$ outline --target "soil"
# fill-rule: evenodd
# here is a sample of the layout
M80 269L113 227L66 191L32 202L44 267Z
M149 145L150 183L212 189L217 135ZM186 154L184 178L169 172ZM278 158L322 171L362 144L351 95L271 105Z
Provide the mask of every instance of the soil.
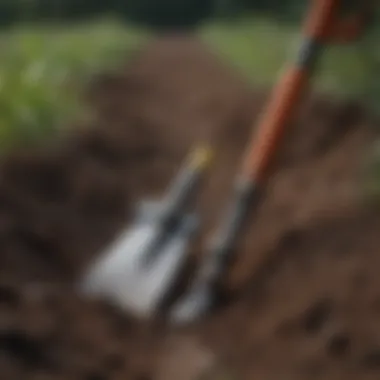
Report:
M267 90L255 89L198 40L182 36L160 38L146 46L118 73L99 75L88 88L88 99L95 112L93 125L84 125L46 147L12 154L2 159L0 167L0 367L2 380L87 380L258 379L262 380L333 379L378 379L380 375L380 279L378 275L380 235L380 216L374 207L363 200L362 175L368 153L377 136L380 123L359 103L315 93L306 98L289 130L284 147L279 153L262 200L239 241L236 257L223 285L230 302L195 326L175 330L158 322L151 324L136 320L104 302L87 300L76 294L73 286L88 264L128 221L137 199L163 193L193 143L201 139L210 139L220 153L201 193L197 209L205 223L198 243L190 252L195 261L202 255L202 242L221 219L221 211L231 192L234 175L252 127L269 94Z

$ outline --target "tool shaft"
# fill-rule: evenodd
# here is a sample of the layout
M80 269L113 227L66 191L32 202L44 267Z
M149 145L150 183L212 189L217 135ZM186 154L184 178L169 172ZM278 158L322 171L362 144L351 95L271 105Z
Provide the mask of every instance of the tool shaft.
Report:
M269 169L281 142L287 126L294 114L306 90L314 73L324 47L329 38L333 38L332 31L337 19L339 5L337 0L315 0L305 23L303 38L294 61L284 73L275 89L271 99L258 122L258 127L253 133L238 179L233 201L226 213L225 222L216 233L218 244L210 244L211 255L218 257L224 257L223 261L228 261L225 257L231 254L240 228L246 219L247 210L258 194L258 188L263 186L269 173Z
M212 149L207 145L203 145L197 147L190 155L188 161L175 180L170 189L169 192L164 201L163 213L162 217L164 220L176 218L182 213L185 206L187 205L195 191L204 172L210 164L212 157Z
M146 247L146 250L142 264L146 267L154 263L154 261L161 253L167 242L177 230L181 227L183 219L187 216L185 214L185 209L195 195L203 174L210 164L212 157L212 149L207 145L200 145L192 151L187 161L175 179L163 203L161 214L158 218L156 234L150 245Z
M214 267L213 271L217 272L226 265L228 264L228 260L235 245L239 230L244 223L247 217L253 202L259 198L256 197L258 188L254 186L254 182L243 180L237 182L234 191L234 196L232 197L232 201L228 206L220 228L218 229L210 242L210 251L214 253L208 256L210 260L208 264L209 267Z
M286 70L274 92L270 102L259 120L258 127L252 137L237 180L232 201L223 217L223 223L217 231L208 248L206 255L207 267L215 265L214 276L222 272L232 254L239 233L246 220L252 205L257 204L259 191L268 175L268 170L280 143L288 123L293 115L300 100L309 83L309 79L314 71L324 45L315 39L308 37L304 37L295 60L290 68ZM204 272L210 272L209 268Z
M315 0L306 22L302 41L294 61L285 71L273 93L271 99L258 122L258 127L254 132L248 147L246 155L243 161L241 171L237 179L234 196L223 218L224 223L217 230L208 247L203 264L200 270L198 281L200 282L212 284L223 271L233 253L238 235L247 218L251 205L257 203L259 191L263 186L268 175L271 162L274 158L280 144L286 128L294 113L304 93L308 86L322 52L326 38L336 17L337 9L337 0Z

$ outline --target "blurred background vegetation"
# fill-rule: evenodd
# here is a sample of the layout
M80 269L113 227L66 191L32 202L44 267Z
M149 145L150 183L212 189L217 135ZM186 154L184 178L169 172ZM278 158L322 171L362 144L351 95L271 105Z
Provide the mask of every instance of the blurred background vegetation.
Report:
M262 85L271 84L277 78L279 70L297 41L302 16L309 4L308 0L70 0L0 0L0 151L22 141L28 143L50 135L69 123L81 110L80 88L94 72L110 67L154 34L175 30L189 30L199 35L237 67L253 82ZM380 27L374 27L366 37L356 44L328 47L316 84L319 88L361 98L376 108L380 94L380 51L377 47L380 40Z

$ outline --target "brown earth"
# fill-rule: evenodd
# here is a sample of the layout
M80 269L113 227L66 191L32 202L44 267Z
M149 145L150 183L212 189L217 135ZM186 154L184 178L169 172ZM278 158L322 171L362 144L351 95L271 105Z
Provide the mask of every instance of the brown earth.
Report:
M134 201L141 197L162 192L193 142L203 138L211 138L220 153L201 196L198 209L206 224L201 240L220 218L220 212L230 193L233 177L253 123L267 96L266 91L254 91L230 67L226 67L199 42L183 37L173 37L154 42L142 51L118 75L105 75L95 79L89 91L90 100L97 112L97 122L43 150L11 154L2 161L0 172L0 379L88 380L257 379L263 380L332 379L378 379L380 375L380 279L378 275L380 234L380 217L373 208L366 206L361 197L360 179L366 156L377 134L377 123L362 106L323 95L314 95L305 100L280 153L264 198L239 244L238 257L226 280L226 288L234 298L230 304L196 326L180 331L135 321L103 303L86 301L75 294L72 285L90 260L128 219ZM193 249L194 257L203 252Z

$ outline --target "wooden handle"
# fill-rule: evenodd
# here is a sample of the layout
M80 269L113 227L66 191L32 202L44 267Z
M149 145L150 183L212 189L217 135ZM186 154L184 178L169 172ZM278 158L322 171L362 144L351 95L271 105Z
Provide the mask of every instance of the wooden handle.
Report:
M290 115L298 104L299 100L307 86L309 74L301 69L294 68L287 71L277 86L275 93L270 102L265 112L259 122L258 133L254 136L252 148L248 150L248 153L245 159L243 170L243 176L259 182L264 179L269 164L277 149L278 143L281 138L284 131Z
M267 107L258 124L257 132L253 136L247 155L243 163L242 174L243 178L260 183L265 177L271 161L277 149L286 126L292 117L301 97L308 86L314 64L320 54L321 45L333 39L332 32L337 33L335 28L340 8L340 0L314 0L305 22L304 31L304 40L296 62L287 70L277 86Z

